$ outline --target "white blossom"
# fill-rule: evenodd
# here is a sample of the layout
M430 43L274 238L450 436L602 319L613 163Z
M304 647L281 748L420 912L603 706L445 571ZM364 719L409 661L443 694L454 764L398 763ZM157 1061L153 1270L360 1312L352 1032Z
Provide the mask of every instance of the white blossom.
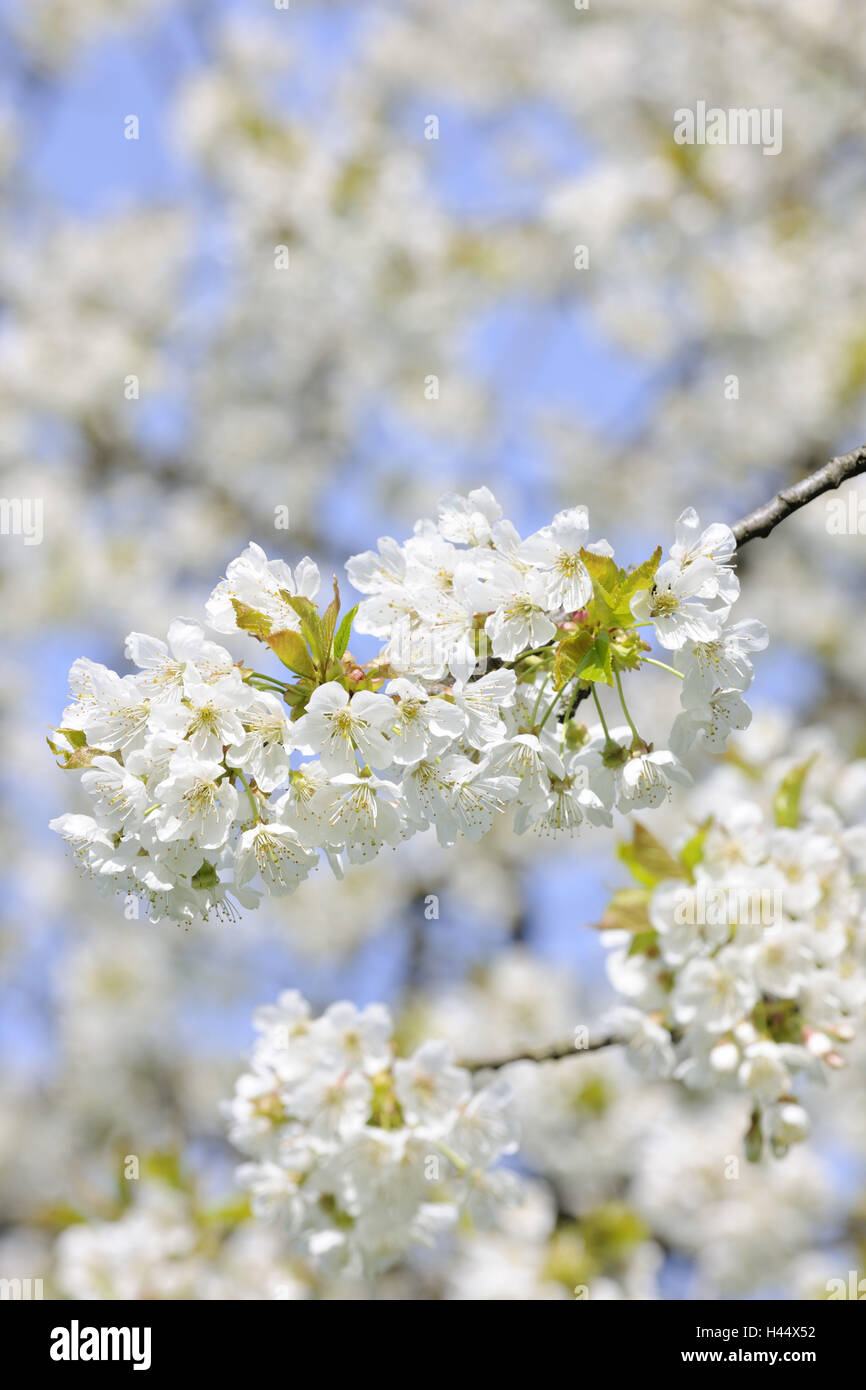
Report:
M414 1243L432 1244L441 1233L454 1227L462 1212L482 1221L493 1217L501 1203L512 1198L513 1186L488 1170L515 1146L514 1126L507 1113L508 1091L500 1081L473 1093L470 1074L454 1064L444 1043L425 1042L408 1059L394 1057L389 1013L378 1005L361 1012L345 1001L312 1019L304 1002L291 993L282 997L278 1010L259 1011L255 1024L263 1034L251 1058L251 1070L238 1080L234 1099L227 1107L232 1143L254 1156L238 1173L251 1192L256 1215L277 1222L290 1246L321 1268L374 1272L395 1263Z
M721 628L735 595L727 528L696 529L691 512L680 520L671 558L657 570L653 593L645 588L631 601L636 614L642 600L659 608L659 595L682 588L683 610L655 616L660 641L674 631L679 661L686 666L682 712L673 723L672 748L640 738L626 706L622 677L634 682L646 645L627 624L627 603L606 629L583 631L609 614L617 585L634 582L615 565L611 545L591 538L585 507L566 509L524 541L487 488L443 499L437 520L420 520L404 544L383 537L377 549L349 560L348 570L366 596L356 611L356 628L384 639L380 654L360 669L346 650L351 634L314 606L321 581L316 566L306 558L295 569L253 544L229 564L206 606L212 627L259 643L271 668L234 661L189 618L171 623L167 641L132 633L125 644L136 674L124 676L81 658L69 674L72 699L51 744L63 766L81 771L95 823L52 822L76 844L76 856L105 885L142 896L152 917L175 916L185 924L294 890L321 860L338 878L351 866L368 864L385 849L431 827L441 847L479 842L507 815L516 834L561 839L584 829L611 826L614 811L657 809L690 777L675 753L687 754L697 737L714 752L723 752L729 729L746 727L750 713L743 699L753 668L747 654L765 644L763 629L754 622ZM589 685L621 703L627 723L585 728L574 715ZM588 565L602 570L611 591L598 590ZM581 655L596 661L583 683ZM731 686L709 688L708 671ZM637 577L646 585L653 581L645 565Z

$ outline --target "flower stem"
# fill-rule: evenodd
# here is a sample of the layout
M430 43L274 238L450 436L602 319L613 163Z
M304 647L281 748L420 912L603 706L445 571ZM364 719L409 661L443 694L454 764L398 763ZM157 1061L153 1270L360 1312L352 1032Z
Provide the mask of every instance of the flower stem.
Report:
M537 734L541 732L554 709L559 705L562 698L563 691L558 691L555 697L549 706L536 730Z
M255 824L263 823L260 811L251 788L243 774L238 771L237 776L244 787L248 797L253 814L253 819Z
M596 707L605 737L607 744L612 742L611 737L604 715L597 691L594 683L591 684L592 694Z
M433 1141L432 1147L436 1148L450 1162L451 1162L460 1174L465 1173L468 1165L466 1161L449 1146L441 1141Z
M253 671L251 674L251 680L263 681L283 692L288 688L286 684L264 673Z
M630 714L623 692L620 673L616 666L614 666L614 676L621 705L635 741L641 742L640 736Z
M532 655L539 655L550 651L552 646L552 641L541 646L523 651L512 661L503 663L510 668L516 665L525 658Z
M641 657L641 664L650 664L677 676L681 681L685 679L684 673L677 670L673 667L665 663L652 658Z
M542 682L537 695L533 709L531 721L532 726L534 729L536 719L543 694L551 678L549 673Z

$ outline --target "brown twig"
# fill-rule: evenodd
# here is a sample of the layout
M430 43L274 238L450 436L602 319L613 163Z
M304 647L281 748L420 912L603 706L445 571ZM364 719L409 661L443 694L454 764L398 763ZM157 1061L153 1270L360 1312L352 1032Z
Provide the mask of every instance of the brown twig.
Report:
M561 1060L567 1057L580 1055L620 1044L623 1040L613 1035L604 1035L581 1046L577 1045L573 1038L538 1049L530 1049L493 1059L464 1061L459 1064L471 1071L496 1070L520 1061L530 1061L538 1063Z
M768 536L779 524L794 512L824 493L837 488L845 481L866 472L866 444L846 454L835 458L805 478L782 490L773 498L736 523L732 528L739 548L754 539Z

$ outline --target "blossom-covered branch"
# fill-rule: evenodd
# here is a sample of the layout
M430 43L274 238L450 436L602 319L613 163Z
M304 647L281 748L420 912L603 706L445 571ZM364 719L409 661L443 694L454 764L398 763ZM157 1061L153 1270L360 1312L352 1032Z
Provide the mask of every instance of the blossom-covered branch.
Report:
M683 805L682 829L668 842L661 842L639 821L618 851L634 880L615 892L600 922L610 981L624 1002L604 1020L609 1031L595 1043L576 1031L573 1041L503 1055L482 1065L494 1070L520 1060L553 1061L620 1042L645 1075L678 1080L696 1092L734 1094L747 1103L743 1113L746 1154L756 1160L769 1148L778 1157L809 1135L811 1123L806 1094L809 1082L828 1082L845 1069L866 1009L866 901L864 897L866 760L839 766L822 743L788 747L784 759L765 768L734 749L734 764L721 767ZM740 796L731 784L732 774L743 781Z
M516 834L571 835L584 826L612 826L614 813L658 807L689 777L680 759L696 744L721 753L731 728L746 728L751 716L743 696L753 677L751 653L767 645L767 630L757 621L729 621L740 587L733 569L734 535L726 525L702 526L692 508L681 514L667 560L660 546L635 566L622 569L605 539L591 540L586 508L573 507L524 540L486 488L441 499L438 520L420 521L404 545L390 538L346 564L350 579L365 598L343 615L336 580L332 601L319 611L320 574L309 557L293 568L252 545L229 565L206 606L213 631L258 642L264 660L240 664L197 623L180 617L170 625L167 641L131 632L125 652L138 671L125 677L81 657L70 671L72 701L50 743L63 768L78 771L93 814L65 814L52 822L99 884L145 900L151 918L188 922L237 915L237 905L255 906L262 894L288 894L324 860L338 874L431 827L442 847L480 839L508 812ZM665 735L637 729L623 686L647 665L660 666L680 682L681 711ZM353 630L382 640L380 655L362 668L348 650ZM578 722L576 696L590 689L597 722ZM649 633L670 661L650 656Z

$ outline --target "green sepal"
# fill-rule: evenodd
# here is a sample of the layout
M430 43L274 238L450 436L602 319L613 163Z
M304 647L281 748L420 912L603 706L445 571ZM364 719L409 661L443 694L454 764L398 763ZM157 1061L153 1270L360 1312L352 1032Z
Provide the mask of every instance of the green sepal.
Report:
M64 770L78 770L89 767L96 756L105 756L113 758L122 766L121 754L117 751L110 751L85 744L77 744L71 751L55 744L49 739L45 739L49 747L57 757L63 759L56 764Z
M193 888L200 890L209 890L215 888L220 882L216 867L210 862L205 859L199 868L192 876L190 881Z
M752 1014L752 1020L758 1031L768 1036L777 1044L788 1044L803 1045L803 1021L798 1001L793 999L762 999L756 1004Z

